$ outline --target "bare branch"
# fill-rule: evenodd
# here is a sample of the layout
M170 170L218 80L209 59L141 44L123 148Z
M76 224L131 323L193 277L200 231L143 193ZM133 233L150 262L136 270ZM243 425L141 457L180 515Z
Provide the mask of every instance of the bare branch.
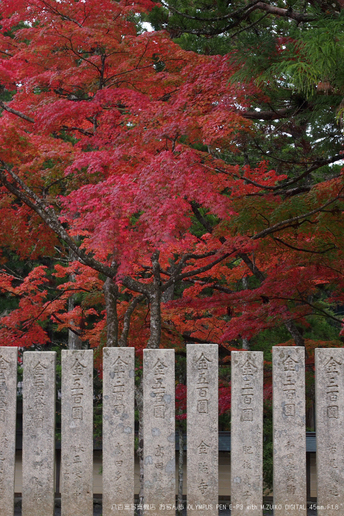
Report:
M315 161L312 165L301 174L297 177L281 185L273 186L268 186L261 184L246 177L242 175L240 178L248 183L263 189L268 190L275 191L277 195L277 193L283 193L283 192L276 192L284 189L289 186L296 183L309 175L314 171L325 165L330 164L343 159L343 155L336 155L327 159ZM310 189L312 187L305 186L304 188ZM290 191L289 195L293 195L292 191ZM285 194L289 192L284 192Z
M51 208L30 189L4 162L0 161L4 169L0 171L0 182L14 195L21 200L42 218L49 228L57 234L70 248L76 255L81 263L87 265L108 277L115 277L116 269L103 264L96 260L79 248L75 241L72 239L59 221L53 209ZM10 182L7 178L4 170L11 176L15 183Z
M288 243L277 237L273 237L274 240L280 243L285 246L294 250L308 253L315 254L323 254L327 253L327 252L338 248L334 245L329 247L324 250L320 251L313 250L302 248L296 247Z
M81 336L81 332L75 330L71 328L73 327L67 326L68 330L70 331L74 334L79 337ZM56 319L59 323L64 324L64 321L58 317L55 313L51 313L52 317Z
M1 107L6 111L19 117L31 123L34 123L34 119L8 106L1 101L0 102L0 107Z
M287 107L279 110L259 111L252 111L240 112L242 117L251 120L274 120L282 118L287 118L291 115L295 115L295 108L291 107Z
M55 8L50 4L44 0L42 0L42 3L46 6L47 10L58 16L63 20L71 21L71 22L76 24L78 27L82 28L83 26L76 20L65 14L64 14L61 12L56 8Z
M259 0L254 0L254 1L237 10L222 16L210 17L206 18L198 16L192 16L185 13L179 11L174 7L167 4L162 3L163 6L169 10L187 19L205 22L210 23L220 21L237 17L241 14L250 9L258 3L259 3Z
M271 14L292 19L298 22L298 23L305 22L313 21L317 19L318 16L305 13L296 12L291 9L286 9L274 6L264 2L259 2L255 5L255 9L258 9L266 11Z
M94 136L94 134L84 129L77 127L73 127L63 126L62 125L61 130L69 132L70 131L77 131L86 136L90 136L90 137Z
M234 250L230 253L226 253L215 260L206 265L195 270L184 273L179 275L176 279L176 280L180 280L182 279L191 277L200 274L209 270L216 265L228 257L236 252L236 250ZM168 282L163 286L165 286L170 282Z
M285 9L273 6L267 3L255 0L241 8L220 16L207 17L196 15L190 15L184 12L179 11L175 7L171 6L167 3L163 3L164 7L181 17L203 23L203 27L188 29L184 27L183 29L175 29L180 32L200 35L203 34L209 35L222 34L239 25L248 18L251 13L256 10L260 10L264 11L268 14L279 16L295 20L297 23L313 21L317 19L317 16L305 13L298 12L291 9ZM236 20L224 27L220 26L216 28L213 26L218 22L222 22L228 20ZM256 25L256 21L249 26L241 30L245 30L250 27ZM169 28L172 32L173 27Z
M254 276L256 276L262 283L265 279L265 277L263 273L259 270L255 264L249 257L246 253L239 253L238 255L244 262L251 271Z
M343 187L337 196L327 202L321 206L305 214L293 217L280 222L262 231L251 237L253 241L261 238L265 238L268 235L280 230L291 226L299 223L305 219L317 213L321 212L325 208L341 198L341 194L343 190Z
M186 278L184 281L194 283L192 284L197 284L204 285L205 288L209 288L220 291L225 293L230 294L234 293L234 291L217 283L216 283L209 281L205 281L197 279Z

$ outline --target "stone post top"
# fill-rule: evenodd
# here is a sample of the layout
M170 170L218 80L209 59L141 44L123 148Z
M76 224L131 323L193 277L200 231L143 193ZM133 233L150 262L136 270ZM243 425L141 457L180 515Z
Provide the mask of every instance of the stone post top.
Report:
M136 353L135 352L135 348L133 347L104 347L103 350L103 355L107 355L113 351L110 350L114 350L118 352L126 352L132 354Z
M294 349L297 348L304 349L304 346L298 346L292 345L288 346L280 345L276 345L272 347L274 348L273 349L283 348L281 349L288 348Z
M143 350L144 355L145 354L148 353L165 352L175 352L175 350L171 348L161 349L163 348L147 348ZM133 348L123 348L126 349L135 349ZM121 348L116 348L119 349Z
M185 346L189 347L187 346L198 346L196 347L205 346L214 346L219 347L219 345L215 343L201 343L203 344L195 343L189 343Z
M86 349L84 350L62 350L62 354L64 355L68 354L73 355L73 354L77 355L84 354L93 354L93 349Z
M255 351L243 349L240 349L236 350L231 350L231 354L236 353L263 353L263 351Z
M52 355L56 355L56 351L34 351L26 350L28 351L24 351L24 355L32 355L39 354L41 357L44 353L44 355L48 355L48 354Z
M243 356L246 354L248 354L252 357L256 356L261 358L265 352L261 351L242 350L232 350L230 355L236 358L240 358L238 357ZM249 360L249 358L246 359Z
M288 351L295 350L304 352L305 348L302 346L273 346L272 348L273 352L277 353L279 351L283 352Z
M341 354L343 349L344 348L315 348L315 355L320 355L318 356L325 354L331 355L336 354Z

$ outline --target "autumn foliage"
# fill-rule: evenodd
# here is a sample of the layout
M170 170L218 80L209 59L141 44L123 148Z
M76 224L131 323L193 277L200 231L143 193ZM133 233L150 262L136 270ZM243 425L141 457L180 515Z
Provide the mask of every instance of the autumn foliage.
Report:
M252 80L245 83L231 80L241 65L228 55L204 55L181 49L166 32L145 32L139 29L139 16L156 5L152 1L70 0L3 0L0 43L1 122L0 127L0 176L1 292L17 304L1 316L0 338L3 343L25 347L50 342L55 332L72 331L91 346L120 345L182 348L185 342L215 342L226 348L239 347L268 328L286 327L294 343L304 345L303 330L309 326L309 316L327 317L338 325L341 319L332 309L343 304L343 174L325 174L306 188L292 167L278 171L272 169L266 156L259 156L254 163L239 163L238 157L244 154L246 142L259 134L252 107L269 102L267 94ZM19 275L10 264L13 254L28 265ZM305 154L303 167L310 167Z

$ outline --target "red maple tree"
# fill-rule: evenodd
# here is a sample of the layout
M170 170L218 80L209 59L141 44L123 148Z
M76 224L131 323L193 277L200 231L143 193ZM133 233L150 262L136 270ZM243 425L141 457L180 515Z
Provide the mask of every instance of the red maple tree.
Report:
M270 169L266 160L255 166L231 164L231 155L242 152L244 141L256 135L251 106L266 98L252 82L245 84L230 82L237 65L226 56L205 56L183 50L164 32L139 32L138 15L154 7L151 1L88 0L84 2L45 0L9 0L2 2L0 80L3 95L0 134L0 227L3 254L0 290L19 298L18 307L2 317L0 333L3 342L24 346L43 344L50 339L44 323L51 320L59 329L68 328L91 345L132 345L136 347L179 346L185 342L218 342L229 349L243 339L244 343L262 330L284 324L297 345L305 345L300 329L309 314L325 315L337 320L318 300L341 304L343 297L341 213L343 202L343 175L320 182L311 189L294 196L292 189L295 179ZM33 263L30 272L20 277L7 268L9 251ZM79 293L83 301L71 307L70 299ZM49 266L34 263L49 256Z

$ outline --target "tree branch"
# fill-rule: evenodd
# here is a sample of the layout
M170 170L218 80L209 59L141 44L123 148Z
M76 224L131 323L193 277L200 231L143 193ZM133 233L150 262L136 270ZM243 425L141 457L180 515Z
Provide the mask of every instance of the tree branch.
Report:
M322 160L318 160L314 163L307 169L301 174L297 177L281 185L272 186L268 186L259 183L248 178L244 176L240 176L240 178L248 183L263 189L268 190L275 191L276 195L284 192L279 192L289 186L294 184L303 179L316 170L323 166L339 161L343 159L343 155L336 155L326 159ZM305 186L305 188L309 189L312 187ZM291 190L289 194L293 195Z
M287 107L279 110L259 111L252 111L240 112L242 117L251 120L274 120L282 118L288 118L292 114L296 114L294 107Z
M301 248L299 248L287 243L281 239L277 237L273 237L274 240L280 243L285 246L294 250L308 253L315 254L324 254L327 252L337 248L335 245L332 246L322 251L318 251Z
M119 292L118 287L112 278L107 277L103 285L103 290L105 299L106 313L107 342L107 347L114 347L118 345L118 324L117 301Z
M108 266L96 260L91 256L80 249L74 240L72 239L59 221L53 209L51 208L30 189L1 159L0 162L4 168L0 172L0 182L14 195L37 213L50 229L56 233L69 247L75 254L83 265L87 265L108 277L113 278L116 273L116 269ZM19 187L9 181L3 171L4 169L8 173Z
M205 22L210 24L213 22L221 21L232 18L237 17L241 14L250 9L258 3L259 3L259 0L254 0L254 1L237 10L222 16L210 17L206 18L198 16L192 16L185 13L179 11L174 7L167 4L162 3L163 6L169 10L187 19Z
M313 21L317 19L316 15L307 14L293 11L292 9L286 9L278 7L268 4L264 2L258 2L254 8L266 11L271 14L292 19L298 22L298 23L305 22Z
M213 283L210 281L206 281L188 278L184 281L189 282L196 284L204 285L205 288L209 288L223 292L228 294L232 294L235 292L234 291L217 283Z
M282 229L286 229L286 228L298 223L303 220L315 214L321 212L325 208L340 198L343 189L342 187L338 195L321 206L305 214L290 218L280 222L262 231L251 237L253 241L261 238L265 238L266 236Z
M0 102L0 107L1 107L6 111L19 117L31 123L34 123L34 119L12 108L8 106L1 101Z

